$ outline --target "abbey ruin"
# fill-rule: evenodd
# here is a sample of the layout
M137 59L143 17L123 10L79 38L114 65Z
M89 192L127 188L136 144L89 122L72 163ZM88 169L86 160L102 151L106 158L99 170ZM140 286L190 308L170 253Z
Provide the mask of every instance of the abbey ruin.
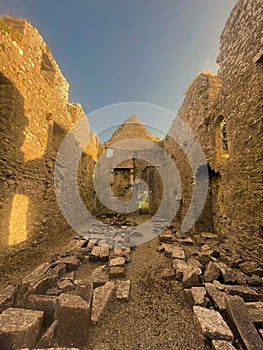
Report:
M211 349L215 350L248 349L263 349L263 93L263 8L261 0L238 0L227 21L220 37L217 74L206 72L198 74L188 87L178 115L190 128L201 146L205 156L209 180L206 201L200 216L188 232L183 233L180 229L190 205L196 180L205 169L199 168L194 174L184 151L172 138L174 123L163 140L155 138L131 110L129 118L115 131L109 140L101 145L95 133L90 130L90 140L82 154L78 169L78 188L84 205L102 223L93 228L94 237L103 230L103 223L123 230L112 245L100 244L100 240L79 236L70 226L58 206L54 185L54 172L56 157L62 141L74 125L86 116L80 104L68 102L69 85L40 34L27 20L4 17L0 19L0 228L0 350L35 349L158 349ZM148 186L147 195L138 197L138 209L129 215L111 211L97 199L93 183L93 172L100 156L105 152L111 156L117 148L114 144L119 141L133 138L151 142L170 155L179 172L182 185L182 195L177 213L172 222L149 243L134 248L132 239L143 235L136 227L153 216L157 211L164 195L159 166L134 157L121 162L113 171L111 182L113 194L124 202L132 198L132 191L142 179ZM161 220L152 224L157 231L164 225ZM169 320L163 315L170 312Z

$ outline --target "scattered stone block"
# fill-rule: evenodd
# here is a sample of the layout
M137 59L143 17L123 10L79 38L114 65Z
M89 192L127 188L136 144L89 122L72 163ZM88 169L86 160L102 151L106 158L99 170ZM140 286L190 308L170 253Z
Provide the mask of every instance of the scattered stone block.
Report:
M95 245L93 241L89 241L87 245L87 252L90 253L94 247Z
M103 246L101 246L100 249L100 254L99 256L101 261L106 261L108 260L110 251L109 252L109 247Z
M89 257L91 261L98 261L100 258L100 254L101 250L99 246L94 246L90 254L90 257Z
M225 264L220 262L216 264L219 268L221 272L222 278L224 283L229 284L236 284L237 282L237 276L235 272L232 268L230 268Z
M164 249L164 253L167 257L171 257L173 249L177 246L175 246L172 244L163 243Z
M236 350L236 349L232 344L231 342L220 340L213 340L212 343L212 350Z
M206 293L206 291L204 287L193 287L189 289L184 289L184 292L185 298L188 303L192 308L194 305L205 306L206 302L206 297L205 299Z
M94 269L94 270L91 275L91 280L93 283L93 287L95 288L104 284L109 280L109 276L107 272L107 268L106 265L102 265L104 266L99 266L98 268Z
M248 276L246 279L247 283L251 286L253 286L262 287L263 285L263 278L256 275L251 275L253 276Z
M178 242L184 245L188 246L192 246L194 244L193 240L189 237L185 238L177 239Z
M171 253L165 249L167 255L171 256L173 260L174 259L179 259L184 260L186 258L185 253L185 252L182 248L174 246L172 250L171 249Z
M159 234L159 238L161 242L166 243L172 243L173 241L173 236L171 232L172 231L166 230L165 230Z
M215 281L214 279L213 284L218 290L223 291L225 290L225 286L218 281L216 279Z
M221 269L219 268L218 264L212 261L211 260L208 264L204 273L204 281L207 282L213 282L213 281L218 279L221 273Z
M80 263L76 256L73 256L75 255L67 257L61 258L55 263L63 263L67 266L66 267L67 272L76 271Z
M116 283L116 294L117 300L122 301L127 301L129 300L130 292L130 280L122 281L124 280L117 280Z
M179 281L182 281L183 275L184 272L188 270L188 265L185 261L178 259L173 259L172 262L172 266L175 272L175 279Z
M216 240L218 239L218 235L215 234L210 232L202 232L200 235L200 237L206 240Z
M112 278L121 278L125 277L125 271L124 267L120 266L112 266L114 267L110 267L109 273L109 277Z
M198 254L198 259L204 268L205 267L206 267L212 259L211 255L208 254L210 253L202 252Z
M250 318L257 328L263 328L263 302L249 302L245 304L248 310L250 317Z
M127 247L114 247L114 251L110 254L110 258L123 257L124 257L126 262L127 264L130 260L131 248Z
M205 283L205 288L207 293L212 300L214 305L216 309L222 313L224 316L226 313L225 294L225 293L217 289L214 284L209 283Z
M233 340L233 335L231 331L221 315L218 311L211 310L200 306L194 306L193 309L195 316L196 314L198 324L200 327L204 337L210 340L224 340L232 342Z
M95 324L99 321L107 304L113 297L113 293L115 288L114 282L110 281L108 282L102 286L97 288L93 291L93 297L91 315L91 321L94 325Z
M62 290L63 293L69 293L73 291L74 291L75 287L73 283L69 280L63 280L59 281L57 285L60 290Z
M187 264L192 267L195 268L196 268L196 273L197 271L198 275L201 275L202 273L202 265L196 258L192 257L191 257L187 260Z
M244 302L241 297L237 296L226 296L226 304L227 314L233 328L237 333L241 342L244 346L246 350L263 349L263 342L254 325L249 315L248 309L246 307Z
M0 294L0 314L6 309L12 306L14 306L15 300L18 292L19 286L17 285L10 285L5 288L4 288Z
M245 286L233 285L225 285L225 290L231 295L237 295L244 299L244 301L250 302L257 301L258 301L260 297L258 293L254 290L250 288Z
M263 277L263 269L257 265L257 263L253 261L247 261L240 264L239 265L239 269L240 267L241 271L250 276L255 275L262 277Z
M65 346L85 346L87 341L87 335L88 327L90 323L90 308L87 302L83 300L80 296L71 294L62 293L58 298L55 313L55 317L58 321L56 340L60 345Z
M109 266L111 267L115 266L119 266L124 267L125 263L125 259L122 257L116 257L118 258L114 258L110 260Z
M9 308L3 312L0 316L0 350L16 350L24 347L33 348L36 344L41 327L43 316L43 312L41 311L20 309L16 308Z
M37 345L37 348L47 348L51 345L56 333L56 331L58 324L58 320L55 320L42 336L39 341Z

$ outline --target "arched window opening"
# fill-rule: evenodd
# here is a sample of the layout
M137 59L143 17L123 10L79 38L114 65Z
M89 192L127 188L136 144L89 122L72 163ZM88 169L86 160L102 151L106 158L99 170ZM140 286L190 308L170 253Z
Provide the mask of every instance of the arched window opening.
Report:
M220 123L220 127L221 137L222 147L224 151L228 151L228 144L227 137L226 124L224 118Z
M216 148L217 158L218 160L225 159L229 158L229 153L228 155L229 147L227 132L227 129L225 120L223 116L219 116L216 123Z

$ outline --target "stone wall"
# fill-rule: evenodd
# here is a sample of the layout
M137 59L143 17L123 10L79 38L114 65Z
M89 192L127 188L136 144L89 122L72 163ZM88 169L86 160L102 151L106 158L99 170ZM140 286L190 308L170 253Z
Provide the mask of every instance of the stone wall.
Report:
M203 148L208 164L210 179L210 186L206 206L194 230L212 229L226 239L228 249L244 256L251 248L256 260L262 259L262 250L263 246L261 242L263 222L262 171L263 167L262 116L262 71L263 53L262 46L263 12L261 1L240 0L238 1L227 22L220 38L220 51L218 57L219 68L218 76L207 74L200 74L191 84L186 93L183 105L179 111L179 115L192 129ZM184 194L182 213L186 212L191 196L189 184L193 178L190 170L184 171L183 180L186 190ZM178 147L171 147L171 140L167 137L165 141L165 147L173 153L175 158L178 154ZM179 159L178 168L185 169L185 162ZM211 224L201 218L211 216Z
M118 142L131 139L138 139L138 145L126 144L122 152L129 151L128 158L114 168L112 179L112 190L116 197L124 201L131 199L132 195L131 188L134 187L134 193L137 193L139 206L140 199L143 195L136 185L140 184L141 180L144 180L148 186L149 210L149 214L152 215L156 212L161 202L162 196L162 184L158 171L151 166L152 164L140 158L140 155L147 154L151 156L152 162L156 159L154 155L155 150L152 144L157 144L157 140L148 131L138 117L133 114L112 134L112 137L104 143L105 150L112 152L113 157L123 147ZM143 210L138 210L137 213L143 213ZM147 141L152 142L151 146ZM133 158L129 158L132 154Z
M68 224L62 216L57 204L53 186L54 162L58 148L63 138L75 123L85 116L81 106L75 103L68 103L68 84L54 60L48 47L36 29L24 20L5 17L0 19L0 147L1 151L0 158L0 233L1 249L14 245L27 240L31 241L48 234L53 236L68 229ZM86 170L94 163L93 156L86 153ZM94 155L97 146L95 142L92 151Z

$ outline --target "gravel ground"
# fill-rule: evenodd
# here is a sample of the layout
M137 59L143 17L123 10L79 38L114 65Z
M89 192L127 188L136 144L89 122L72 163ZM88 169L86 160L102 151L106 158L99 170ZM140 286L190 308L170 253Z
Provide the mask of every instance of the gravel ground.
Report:
M131 280L131 297L129 303L123 303L115 301L108 305L103 317L97 325L91 327L88 335L89 339L87 346L88 349L92 349L95 345L101 342L105 343L109 342L114 350L127 350L144 349L153 350L157 349L166 350L203 350L207 349L204 345L193 319L193 315L191 309L184 301L182 288L179 282L173 281L165 281L160 279L160 273L162 269L170 267L170 261L162 254L156 253L156 247L158 243L158 237L150 242L136 247L132 254L131 262L126 265L126 278Z

